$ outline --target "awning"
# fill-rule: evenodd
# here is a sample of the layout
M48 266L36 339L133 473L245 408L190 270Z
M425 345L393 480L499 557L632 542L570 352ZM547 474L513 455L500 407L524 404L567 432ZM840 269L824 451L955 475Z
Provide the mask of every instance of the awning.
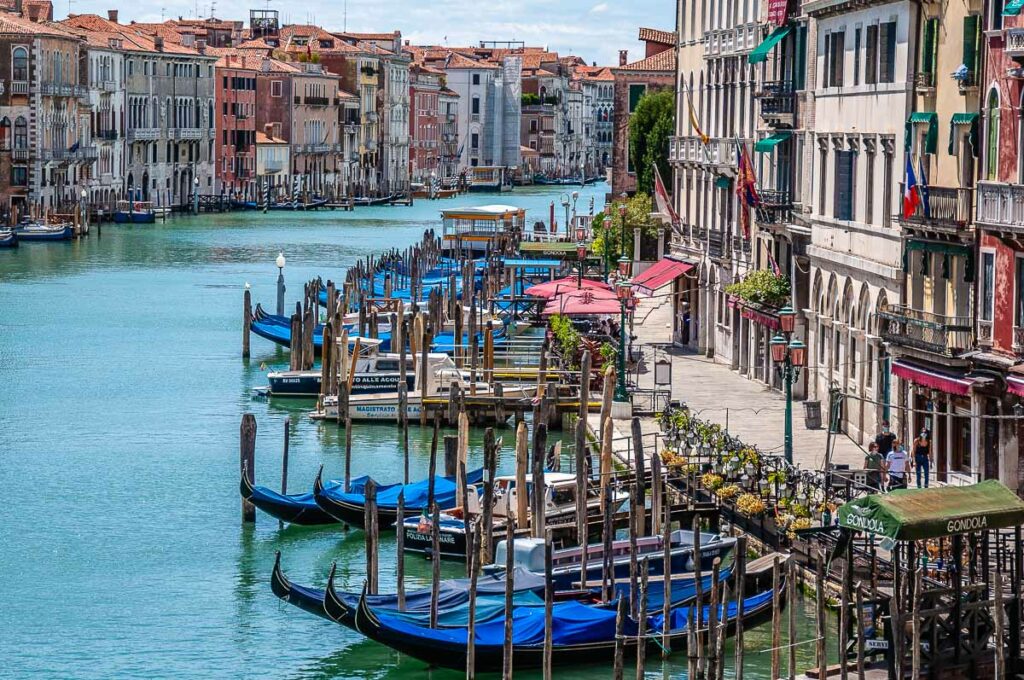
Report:
M905 150L910 151L912 147L912 130L914 124L928 124L925 140L925 147L924 152L931 154L936 153L938 137L938 116L936 112L918 111L911 114L907 121L905 128Z
M1005 5L1002 14L1005 16L1015 16L1019 15L1024 7L1024 0L1008 0Z
M1007 392L1020 397L1024 397L1024 378L1019 378L1012 376L1007 376L1006 380L1007 386Z
M615 293L597 288L585 288L565 293L561 293L550 300L545 306L542 312L543 316L561 315L574 316L611 315L621 313L621 304Z
M960 487L950 486L899 490L884 494L872 494L844 504L838 510L840 527L871 533L901 541L922 540L944 537L980 530L1010 527L1024 523L1024 502L998 480L987 480L977 484Z
M562 293L574 292L584 289L601 289L605 291L611 291L611 287L606 282L585 278L580 281L575 277L566 277L546 282L528 287L523 291L524 295L546 299L550 299Z
M969 395L974 380L962 374L955 375L938 371L900 360L892 361L892 374L905 380L950 394L965 396Z
M779 330L781 326L778 316L767 313L744 305L740 311L741 318L746 318L755 322L772 330Z
M965 125L970 126L969 135L969 140L972 147L972 156L977 157L979 144L979 114L970 112L959 112L952 115L950 122L950 139L948 149L949 154L954 154L955 148L954 142L957 141L958 136L955 129L956 125ZM1024 4L1024 0L1020 1Z
M765 153L773 151L778 144L788 139L792 136L792 132L785 130L777 132L770 136L757 141L754 146L754 152Z
M762 62L766 60L769 52L782 40L784 39L791 29L789 24L777 28L760 44L748 55L748 64L754 64Z
M657 289L663 287L694 268L694 264L671 259L666 257L656 263L632 280L633 288L649 296Z

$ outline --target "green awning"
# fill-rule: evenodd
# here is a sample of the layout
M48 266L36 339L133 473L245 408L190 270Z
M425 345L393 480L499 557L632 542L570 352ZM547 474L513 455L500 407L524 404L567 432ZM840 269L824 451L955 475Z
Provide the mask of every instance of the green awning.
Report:
M838 509L839 525L845 528L867 532L901 541L921 540L943 537L980 530L1013 527L1024 523L1024 502L998 480L987 480L974 485L959 487L952 486L899 490L884 494L869 495L844 504Z
M936 153L938 137L938 118L937 113L933 112L919 111L921 112L913 112L907 121L905 128L905 150L910 151L912 147L913 124L928 124L928 129L926 135L924 152L930 154Z
M792 136L792 131L782 130L777 132L770 136L757 141L754 146L754 152L767 153L773 151L776 145L788 139Z
M719 176L714 179L714 187L721 189L729 189L731 186L731 181L729 177Z
M1019 15L1024 7L1024 0L1008 0L1005 5L1002 14L1005 16L1015 16Z
M791 29L789 24L777 28L761 43L749 54L748 59L749 64L761 63L767 59L768 54L780 41L784 39Z
M969 131L969 141L972 148L971 150L972 156L977 157L977 152L979 144L979 114L972 112L953 113L950 122L950 139L948 149L949 154L954 154L954 141L957 137L956 125L961 125L970 126Z

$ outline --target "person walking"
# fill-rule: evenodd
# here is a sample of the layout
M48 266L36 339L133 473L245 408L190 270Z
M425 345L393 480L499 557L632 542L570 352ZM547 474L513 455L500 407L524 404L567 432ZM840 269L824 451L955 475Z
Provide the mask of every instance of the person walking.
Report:
M888 420L882 420L882 431L876 437L875 442L878 446L878 450L881 456L886 457L893 449L894 444L897 440L896 435L890 430L890 424Z
M866 471L866 485L874 492L882 490L882 476L884 461L883 457L879 452L877 442L870 442L864 460L864 467Z
M907 477L908 469L912 464L901 442L896 438L893 443L893 448L888 454L885 459L885 469L888 479L888 491L907 488Z
M923 477L923 488L928 488L929 484L930 464L931 453L929 435L927 428L922 428L918 437L914 440L913 447L914 457L913 464L916 470L916 478L917 488L922 488L922 475Z

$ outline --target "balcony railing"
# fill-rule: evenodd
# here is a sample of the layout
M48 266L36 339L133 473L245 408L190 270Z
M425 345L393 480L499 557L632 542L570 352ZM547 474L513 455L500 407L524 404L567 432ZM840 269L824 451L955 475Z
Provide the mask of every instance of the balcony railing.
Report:
M145 141L158 139L160 135L160 128L129 128L127 132L127 138L129 142L136 141Z
M992 342L993 329L991 320L986 320L978 319L978 343L982 345L991 346Z
M766 81L756 94L761 106L761 115L765 117L776 118L780 116L790 116L795 113L796 100L791 81Z
M670 138L669 158L670 162L685 163L692 163L722 167L735 167L737 160L736 143L730 139L711 139L705 145L700 138L695 136ZM739 140L744 143L751 140Z
M1007 57L1013 58L1024 57L1024 28L1009 28L1004 31L1005 36L1004 53Z
M760 224L788 224L792 222L792 211L793 207L791 194L788 190L766 189L758 188L758 194L760 202L755 211L756 219Z
M311 97L307 96L305 99L305 104L309 106L328 106L331 100L326 97Z
M955 187L946 187L930 185L927 187L928 201L928 209L926 214L924 201L919 202L913 214L906 220L900 212L900 220L905 223L923 225L933 227L945 227L953 229L964 229L970 225L973 208L974 192L973 188ZM900 195L903 195L904 183L900 182Z
M1024 232L1024 185L984 181L977 184L977 213L976 220L979 225L1005 231L1015 231Z
M716 258L722 258L726 253L726 240L722 232L717 230L708 230L708 244L707 253L709 257Z
M106 141L112 141L117 139L119 135L117 130L101 130L94 134L94 138Z
M11 93L15 95L27 95L29 92L29 83L26 81L18 81L16 80L11 82Z
M30 149L24 148L16 148L11 151L13 161L27 161L30 156Z
M175 139L186 140L197 140L202 138L204 134L203 128L177 128L173 130Z
M957 356L970 349L973 344L973 326L971 317L953 317L915 309L901 305L890 305L878 311L878 315L883 321L881 334L884 340L895 345L909 347L944 356L951 357Z

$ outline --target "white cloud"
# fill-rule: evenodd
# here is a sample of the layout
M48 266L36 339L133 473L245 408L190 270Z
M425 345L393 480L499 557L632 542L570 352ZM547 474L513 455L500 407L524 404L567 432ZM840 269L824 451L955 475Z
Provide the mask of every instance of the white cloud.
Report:
M607 11L609 7L608 3L602 2L595 5L590 9L590 13L594 14L599 13L603 13Z

